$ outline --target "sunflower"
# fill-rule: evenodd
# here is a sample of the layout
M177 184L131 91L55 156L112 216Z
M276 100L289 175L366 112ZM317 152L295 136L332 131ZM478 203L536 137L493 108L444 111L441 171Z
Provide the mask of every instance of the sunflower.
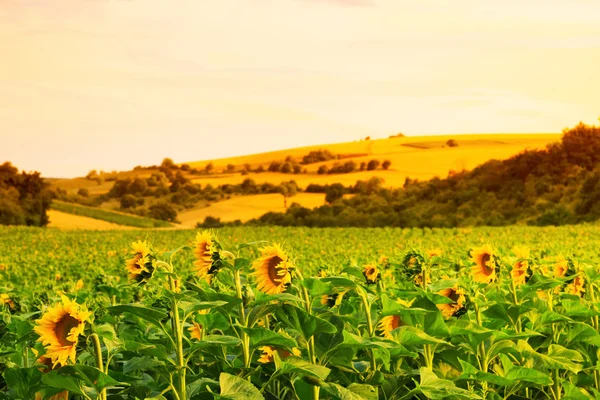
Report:
M199 277L210 283L213 277L222 266L222 261L220 252L221 247L216 238L210 231L203 231L198 233L194 242L194 255L196 259L194 263L194 270Z
M336 293L329 295L323 295L321 298L321 304L330 308L332 308L340 305L344 295L347 292L342 292L340 293Z
M202 338L202 332L203 328L202 325L196 322L193 322L193 326L191 326L188 330L192 339L201 340Z
M378 260L378 264L384 266L382 267L387 268L390 266L390 262L387 256L383 255L381 255Z
M562 256L557 257L557 261L554 266L554 277L558 278L559 277L563 277L567 275L569 268L569 261Z
M572 282L566 286L565 291L566 293L578 296L581 296L584 291L585 293L585 281L583 277L581 276L576 276Z
M442 312L442 314L445 318L449 318L462 308L463 308L466 301L465 294L463 289L456 286L455 287L443 289L436 293L449 298L453 302L442 304L437 304L438 309Z
M46 357L50 358L55 366L56 364L65 365L68 360L75 363L77 341L79 335L83 334L85 326L85 321L88 320L92 313L88 311L86 307L68 299L65 295L62 295L62 302L48 309L41 319L37 320L34 330L40 337L38 341L42 343L46 348Z
M494 256L492 247L488 245L481 246L483 247L473 249L470 253L471 257L471 261L477 264L471 268L471 272L473 275L473 280L476 282L485 283L489 283L495 280L496 276Z
M38 369L44 374L49 372L54 369L53 367L52 360L43 355L37 359L36 363L42 365ZM47 399L48 400L68 400L68 391L63 391ZM39 392L35 394L35 400L42 400L43 398L42 393ZM34 348L32 350L36 356L38 355Z
M0 305L5 305L11 309L12 310L14 310L16 307L14 301L10 298L8 294L3 293L1 294L0 295Z
M323 268L319 268L317 275L317 277L322 278L329 276L327 270Z
M289 269L292 265L288 258L287 254L283 250L278 244L277 244L260 249L261 257L254 262L252 267L254 271L252 275L256 277L258 290L267 294L276 294L283 293L291 283L291 275Z
M126 269L128 272L128 276L130 280L141 284L146 282L151 278L154 271L153 260L154 260L154 256L149 247L146 241L139 241L131 243L132 253L134 257L126 261Z
M275 352L277 352L280 358L284 359L291 356L301 357L301 353L298 348L294 347L291 352L281 349L277 349L271 346L263 346L258 349L262 351L261 355L257 362L264 363L268 363L273 362Z
M514 247L513 252L518 259L513 266L511 271L511 275L513 282L517 285L521 285L525 284L529 275L529 262L528 260L530 253L529 249L522 247Z
M80 279L76 282L75 289L76 291L80 290L84 288L84 283L82 279Z
M440 257L441 256L443 252L441 249L437 248L433 249L431 249L426 251L427 256L430 258L436 257Z
M379 270L376 265L372 264L368 264L363 267L363 276L365 277L367 285L368 284L375 284L381 278L381 274Z
M382 318L379 323L377 329L386 338L391 340L393 337L390 332L399 327L404 325L399 315L389 315Z

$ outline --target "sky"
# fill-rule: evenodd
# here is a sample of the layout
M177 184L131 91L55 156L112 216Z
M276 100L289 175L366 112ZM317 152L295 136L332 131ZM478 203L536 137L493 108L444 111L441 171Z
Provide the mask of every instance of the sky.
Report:
M0 0L0 161L9 160L22 170L37 170L47 177L83 176L90 170L127 170L137 165L158 165L165 156L181 163L306 145L358 140L364 137L386 137L399 132L407 135L559 132L580 122L595 123L600 115L600 1L592 0L67 0Z

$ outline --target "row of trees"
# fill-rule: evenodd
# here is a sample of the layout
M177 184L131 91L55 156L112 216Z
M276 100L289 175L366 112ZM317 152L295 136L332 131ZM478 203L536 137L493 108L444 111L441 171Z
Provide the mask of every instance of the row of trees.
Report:
M42 226L47 225L49 221L47 211L50 205L52 197L51 193L48 189L48 184L44 182L39 173L35 172L31 173L21 172L9 162L0 165L0 224L9 225L19 225Z
M315 185L306 189L311 191L324 190L330 203L312 210L294 204L284 213L269 213L249 223L261 225L350 226L448 227L486 225L492 226L513 224L558 225L600 220L600 127L580 124L573 128L565 130L561 142L552 144L543 150L527 151L503 161L492 160L469 172L452 173L445 179L436 178L423 182L407 179L403 188L389 190L371 183L369 190L359 192L354 188L332 185L320 188ZM357 193L348 199L344 194L353 192Z
M338 163L334 163L334 165L330 167L325 165L321 165L318 169L318 174L333 174L350 173L360 171L372 171L377 170L380 166L384 170L388 170L392 163L388 160L383 161L383 163L378 160L374 159L367 162L364 161L359 164L352 160L350 160L342 164Z

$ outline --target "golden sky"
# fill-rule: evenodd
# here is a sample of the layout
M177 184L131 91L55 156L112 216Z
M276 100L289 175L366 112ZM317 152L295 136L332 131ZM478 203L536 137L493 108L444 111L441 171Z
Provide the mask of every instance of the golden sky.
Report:
M43 175L65 177L83 175L90 169L129 169L136 165L158 164L165 156L183 162L312 144L355 140L365 136L386 137L399 131L411 135L449 133L558 132L581 121L595 124L600 113L600 1L594 0L99 0L0 0L0 161L9 160L22 169L42 171Z

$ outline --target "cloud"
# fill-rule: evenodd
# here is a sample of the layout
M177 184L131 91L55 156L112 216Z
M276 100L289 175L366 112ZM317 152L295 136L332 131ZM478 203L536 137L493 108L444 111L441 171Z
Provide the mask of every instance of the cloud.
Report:
M374 0L298 0L301 1L315 3L325 4L345 7L366 6L375 6Z

